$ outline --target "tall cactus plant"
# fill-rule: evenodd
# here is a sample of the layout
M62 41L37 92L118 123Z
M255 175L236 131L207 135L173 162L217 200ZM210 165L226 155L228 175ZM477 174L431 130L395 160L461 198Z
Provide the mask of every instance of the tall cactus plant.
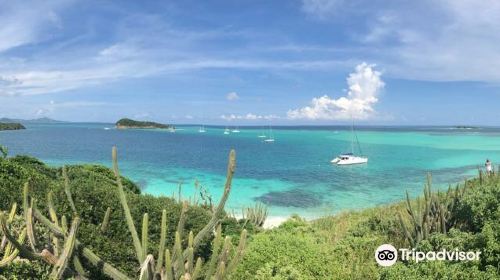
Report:
M470 185L466 179L463 189L458 186L453 190L450 186L446 193L433 193L431 189L432 183L432 178L429 173L423 191L423 198L417 198L413 206L408 192L406 192L406 211L410 226L406 223L402 213L398 213L398 217L401 228L406 239L413 248L423 240L428 238L429 234L434 232L447 233L448 229L454 225L454 221L451 218L451 214L457 205L457 203L463 194L464 189Z
M148 228L148 213L144 214L142 229L142 239L139 243L138 234L136 228L130 214L130 209L123 188L120 174L118 166L117 151L116 147L113 147L112 154L113 164L113 168L116 178L120 200L131 235L134 242L137 258L141 267L141 279L154 279L158 278L170 280L185 279L197 279L201 272L202 261L199 257L194 264L194 253L203 239L205 239L214 229L222 217L225 204L228 198L231 188L232 180L236 165L236 155L234 149L230 152L225 186L223 195L218 205L214 209L210 220L195 237L191 231L189 234L187 248L182 248L182 240L188 202L184 201L182 205L180 217L175 235L175 242L171 251L167 249L163 253L166 235L166 211L164 210L162 214L160 243L158 257L158 262L155 268L153 255L148 253L148 236L147 232ZM219 256L219 248L214 247L214 253L209 264L212 265L216 263L220 269L215 271L209 269L207 275L208 279L225 279L232 271L236 267L236 263L240 260L245 247L246 231L244 230L240 239L240 243L237 249L232 252L228 249L222 250ZM219 230L216 234L216 240L221 237ZM162 268L162 262L165 257L165 266ZM230 243L230 238L226 241ZM155 269L150 271L150 267Z
M196 236L191 231L187 238L187 246L183 247L183 232L188 204L184 201L175 236L175 243L171 249L166 249L167 221L166 210L162 210L160 242L156 264L154 255L148 251L149 237L148 231L149 221L149 214L144 212L142 225L141 240L137 232L123 187L118 167L116 147L112 149L113 169L116 176L117 194L124 212L124 218L132 237L138 263L138 279L145 280L163 279L168 280L192 280L199 279L220 280L227 279L242 258L245 247L246 237L246 230L242 231L238 247L234 249L228 236L223 243L220 223L223 213L223 209L229 195L233 175L235 168L235 152L231 151L229 158L228 170L224 193L218 205L214 208L211 219ZM103 260L91 250L86 247L76 238L80 221L71 193L67 171L63 167L64 190L73 214L70 229L65 215L58 216L53 205L53 196L50 192L47 196L49 219L38 209L35 199L31 198L29 192L29 185L24 185L23 200L23 212L24 226L16 238L9 228L17 209L17 204L13 205L7 218L5 213L0 212L0 232L3 236L0 245L0 252L3 256L0 260L0 267L11 264L17 256L34 261L42 261L54 267L50 276L53 280L69 277L85 279L86 274L80 258L84 258L90 264L100 269L105 275L118 280L126 280L137 278L128 276ZM209 236L217 225L211 258L206 263L204 269L202 259L198 257L195 262L196 251L202 240ZM47 241L36 235L35 220L38 226L45 226L52 236ZM109 224L110 208L108 208L101 224L101 231L105 231ZM47 242L52 244L43 244Z
M266 205L262 203L258 202L252 207L248 207L243 209L243 219L257 227L263 227L268 215L268 210Z

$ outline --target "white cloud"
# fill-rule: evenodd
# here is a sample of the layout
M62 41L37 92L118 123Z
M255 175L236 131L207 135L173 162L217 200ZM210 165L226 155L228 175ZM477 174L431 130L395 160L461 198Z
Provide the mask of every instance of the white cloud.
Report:
M49 28L61 28L61 23L56 12L64 7L66 4L60 1L0 1L0 52L5 51L23 45L35 42L42 40L46 37L44 33Z
M226 99L230 101L234 101L239 99L240 98L239 95L235 92L230 92L226 95Z
M498 83L500 79L500 68L493 64L500 60L500 49L498 45L500 38L500 0L453 0L389 1L302 0L302 10L305 14L323 21L323 24L341 25L343 31L349 34L355 41L354 46L365 48L351 53L350 57L359 57L375 61L385 69L385 75L395 78L429 81L477 81Z
M288 111L287 115L289 119L328 120L344 120L352 118L357 119L367 119L373 116L375 112L373 107L378 101L378 97L379 93L384 86L384 82L381 79L381 73L373 69L374 65L362 63L356 66L355 72L351 73L347 79L347 83L349 87L347 95L336 99L331 98L326 95L317 98L313 98L310 105L302 108Z
M226 115L224 114L220 116L220 118L227 121L240 120L268 120L279 119L279 116L271 114L269 115L259 115L251 113L247 113L246 115L242 115L232 114Z

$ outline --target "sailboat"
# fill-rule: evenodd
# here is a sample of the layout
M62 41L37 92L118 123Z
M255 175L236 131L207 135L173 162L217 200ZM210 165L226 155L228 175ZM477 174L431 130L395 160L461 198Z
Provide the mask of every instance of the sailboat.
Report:
M230 130L226 127L224 131L225 136L226 135L230 134Z
M363 164L368 162L368 158L364 156L361 155L362 153L360 144L356 134L354 130L354 123L352 120L351 131L351 152L349 153L345 153L341 154L332 160L330 162L339 165L346 165ZM354 140L356 140L360 155L355 155L354 150Z
M201 126L200 127L198 131L200 133L205 133L206 131L204 126L203 125Z
M233 133L238 133L241 131L237 129L239 128L238 127L234 127L236 128L231 131Z
M272 129L273 128L269 127L269 137L263 141L267 143L271 143L275 142L275 140L273 134Z

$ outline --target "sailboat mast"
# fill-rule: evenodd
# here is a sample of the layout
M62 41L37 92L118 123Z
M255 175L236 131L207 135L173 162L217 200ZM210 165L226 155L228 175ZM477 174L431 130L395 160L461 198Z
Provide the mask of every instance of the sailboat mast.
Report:
M353 117L351 115L351 153L354 154L354 127Z

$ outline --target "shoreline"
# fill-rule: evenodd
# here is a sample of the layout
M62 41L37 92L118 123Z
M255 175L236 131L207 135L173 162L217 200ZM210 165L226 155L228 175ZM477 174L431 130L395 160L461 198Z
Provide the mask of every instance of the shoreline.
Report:
M279 227L282 224L290 218L291 216L286 217L280 216L269 216L265 221L263 227L265 229L271 229Z

